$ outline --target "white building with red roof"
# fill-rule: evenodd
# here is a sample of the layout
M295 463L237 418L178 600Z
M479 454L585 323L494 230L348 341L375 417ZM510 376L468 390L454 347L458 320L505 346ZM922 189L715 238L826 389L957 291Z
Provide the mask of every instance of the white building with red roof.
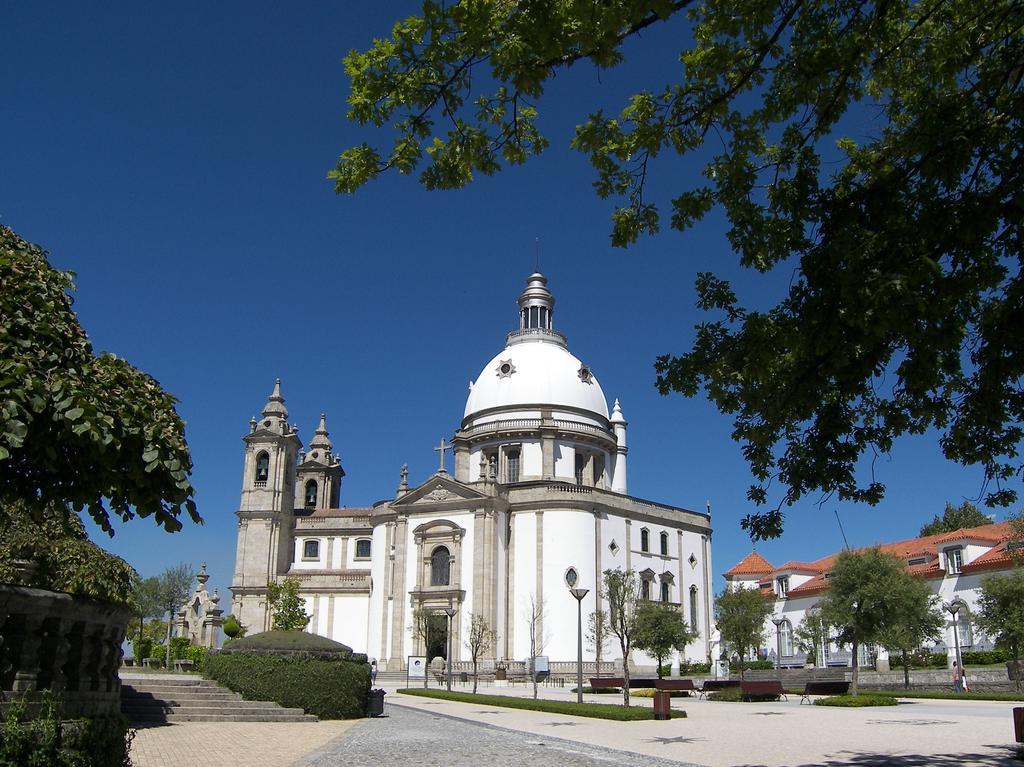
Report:
M942 603L948 604L958 597L968 606L959 612L956 623L961 649L991 649L994 642L977 629L971 617L976 612L981 581L987 575L1012 568L1020 542L1014 540L1010 522L1002 522L879 545L881 550L902 560L912 574L927 581ZM781 665L786 666L802 666L808 656L798 648L794 633L808 612L814 608L827 588L831 568L838 556L837 552L810 562L790 561L776 567L755 551L724 574L728 588L757 588L773 603L773 611L765 625L766 647L771 658L777 657L776 646L781 649ZM955 649L952 616L948 614L943 637L932 650L947 652L952 663ZM831 644L820 651L828 665L850 665L850 653ZM875 652L882 668L888 663L884 648L863 647L862 664L869 664ZM781 619L777 635L774 619Z

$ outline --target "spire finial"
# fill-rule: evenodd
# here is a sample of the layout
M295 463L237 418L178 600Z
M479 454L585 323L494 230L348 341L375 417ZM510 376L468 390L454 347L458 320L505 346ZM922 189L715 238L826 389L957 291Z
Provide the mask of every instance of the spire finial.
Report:
M309 445L310 450L319 449L328 451L332 450L333 445L329 438L329 433L326 426L326 414L322 412L320 416L319 424Z
M285 400L281 392L281 379L276 377L274 387L262 412L264 417L274 416L278 417L286 421L288 413L284 405Z
M535 266L534 273L539 273L539 247L540 239L538 236L535 240Z

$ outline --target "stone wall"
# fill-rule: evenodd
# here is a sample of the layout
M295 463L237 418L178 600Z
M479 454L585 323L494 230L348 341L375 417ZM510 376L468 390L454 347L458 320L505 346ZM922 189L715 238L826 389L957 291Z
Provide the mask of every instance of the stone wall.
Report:
M128 610L111 604L40 589L6 585L0 585L0 713L5 709L4 701L24 695L30 705L39 699L42 690L50 689L61 696L64 718L112 716L120 711L120 681L117 673L121 660L121 648L130 614Z
M1010 692L1015 690L1014 683L1010 680L1005 668L973 668L969 666L966 669L969 690L976 692ZM940 690L946 691L951 690L953 686L951 670L939 669L935 670L911 670L910 675L911 688L919 691ZM904 677L902 669L887 672L862 671L859 675L859 686L864 689L893 690L903 689Z

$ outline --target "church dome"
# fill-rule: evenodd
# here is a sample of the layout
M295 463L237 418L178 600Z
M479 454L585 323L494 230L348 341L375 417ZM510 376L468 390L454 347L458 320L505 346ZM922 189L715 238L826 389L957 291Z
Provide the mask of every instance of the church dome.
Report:
M484 411L519 406L583 410L608 420L607 403L601 386L589 368L567 350L565 336L552 329L554 299L546 287L546 277L535 272L527 280L527 288L519 298L520 314L520 329L509 334L506 347L487 363L471 387L465 410L465 418Z

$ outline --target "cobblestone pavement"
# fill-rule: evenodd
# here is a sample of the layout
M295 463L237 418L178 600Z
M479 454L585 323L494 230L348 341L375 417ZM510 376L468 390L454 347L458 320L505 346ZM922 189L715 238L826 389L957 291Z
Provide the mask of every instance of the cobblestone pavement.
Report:
M522 732L517 732L389 704L387 710L388 716L364 721L320 751L297 762L304 767L382 767L402 767L406 765L420 767L436 767L528 765L532 767L592 767L596 765L614 765L624 767L679 767L683 763Z
M188 722L138 728L132 745L131 756L134 767L224 767L228 765L244 765L248 767L284 767L323 747L362 720L314 722Z

